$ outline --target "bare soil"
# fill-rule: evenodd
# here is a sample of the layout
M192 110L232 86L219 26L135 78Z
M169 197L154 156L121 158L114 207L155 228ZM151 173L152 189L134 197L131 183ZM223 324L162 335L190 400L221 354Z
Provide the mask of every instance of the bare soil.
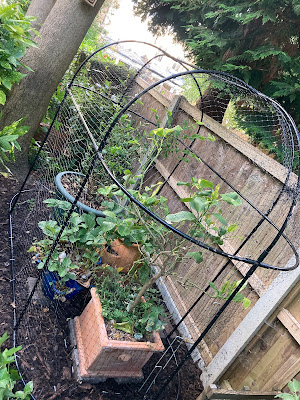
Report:
M105 199L101 194L97 193L98 186L94 182L90 180L87 184L83 190L80 201L87 206L94 208L98 210L102 210L105 208L101 204ZM84 178L84 177L69 174L62 176L61 182L63 186L69 193L71 195L75 198L77 193Z

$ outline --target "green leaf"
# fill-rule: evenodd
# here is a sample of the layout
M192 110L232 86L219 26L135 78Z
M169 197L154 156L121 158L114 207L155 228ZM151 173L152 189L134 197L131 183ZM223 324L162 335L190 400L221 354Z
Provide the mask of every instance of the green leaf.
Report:
M13 80L8 77L9 78L3 78L1 79L2 83L3 86L9 90L11 90L13 82Z
M54 199L47 199L42 202L46 204L47 204L48 207L57 207L67 211L68 210L70 209L72 205L70 202L62 200Z
M87 229L91 229L90 230L94 228L96 223L95 216L96 215L92 213L86 214L88 213L84 213L82 216L82 220L85 222Z
M199 213L200 213L210 204L208 200L204 198L200 197L196 197L191 201L189 203L190 207Z
M127 321L126 322L116 323L113 324L113 327L116 329L118 329L130 334L133 334L133 327L131 323Z
M130 235L131 231L132 228L129 226L124 225L123 227L122 225L117 228L117 232L121 237L125 237L129 235Z
M0 347L9 337L6 331L0 338Z
M21 379L21 378L17 370L13 369L10 369L10 373L11 377L14 381L16 381L20 379Z
M210 215L213 215L221 224L225 226L227 225L227 221L226 220L221 214L217 213L213 213Z
M243 304L245 311L251 304L251 300L245 297L243 299Z
M280 398L284 400L298 400L298 398L296 398L292 395L287 393L281 393L283 394L276 395L275 398Z
M234 206L239 206L243 203L242 202L238 194L234 192L228 192L230 193L220 194L220 196L223 200L229 204L233 205Z
M5 61L1 61L0 63L1 67L3 67L5 69L11 70L12 68L11 64L9 62Z
M300 381L299 383L296 379L294 379L290 382L289 382L288 386L290 390L294 393L295 393L299 392L300 395Z
M5 104L6 100L6 95L1 89L0 92L0 104L3 105Z
M208 282L211 287L217 292L219 292L219 291L214 283L210 281L211 282Z
M189 252L185 255L188 257L190 257L194 259L197 263L201 263L203 261L203 257L201 252Z
M233 231L237 229L237 225L230 225L227 227L227 231L228 233Z
M113 221L117 222L117 217L116 215L113 211L105 210L102 212L107 216L106 220ZM100 217L98 219L97 217L97 222L100 226L104 219L105 218Z
M200 188L204 188L206 187L213 188L213 183L210 181L203 179L199 179L198 183Z
M116 223L111 221L108 221L104 218L98 218L97 221L99 225L100 229L102 233L108 232L114 230L116 226ZM98 222L101 221L101 223Z
M21 350L22 348L22 346L17 346L19 347L9 349L5 349L3 352L3 356L8 357L13 356L16 352Z
M24 388L24 391L26 394L30 394L33 390L33 382L31 381L27 383Z
M187 182L178 181L177 184L179 186L188 186L188 187L191 185L189 184L191 183Z
M186 211L181 211L175 214L170 214L166 216L166 221L169 223L174 223L186 221L196 221L196 218L193 213Z

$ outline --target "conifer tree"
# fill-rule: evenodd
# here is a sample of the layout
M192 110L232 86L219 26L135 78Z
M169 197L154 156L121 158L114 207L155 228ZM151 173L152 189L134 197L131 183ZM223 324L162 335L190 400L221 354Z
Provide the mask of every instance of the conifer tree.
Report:
M221 70L234 74L259 90L278 100L294 118L300 125L300 1L296 0L202 0L134 0L136 13L144 18L149 17L151 30L157 34L170 29L174 32L178 40L183 42L189 52L194 58L197 65L202 68Z

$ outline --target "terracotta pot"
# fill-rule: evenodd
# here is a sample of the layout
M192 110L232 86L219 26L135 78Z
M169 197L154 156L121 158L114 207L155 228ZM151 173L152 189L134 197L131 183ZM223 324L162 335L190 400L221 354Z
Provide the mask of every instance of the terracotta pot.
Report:
M154 342L137 342L113 340L108 339L106 330L102 314L101 304L95 288L91 288L91 292L92 298L80 316L74 319L75 335L76 339L80 370L80 374L82 378L106 378L141 379L143 376L142 369L153 353L164 351L164 346L157 331L153 333Z
M130 246L126 246L120 239L115 239L111 244L111 248L114 253L110 253L104 246L100 253L103 264L107 264L111 266L121 270L121 272L126 273L130 270L135 262L140 259L141 253L137 244L134 244Z

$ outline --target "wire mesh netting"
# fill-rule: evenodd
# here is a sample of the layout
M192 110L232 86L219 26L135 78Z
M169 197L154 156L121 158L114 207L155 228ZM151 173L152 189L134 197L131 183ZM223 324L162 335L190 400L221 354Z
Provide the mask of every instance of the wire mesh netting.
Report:
M299 135L291 118L278 104L236 78L220 72L200 70L171 56L154 46L130 41L130 50L124 50L125 43L118 43L99 50L83 63L66 88L65 96L36 156L30 175L12 202L11 233L15 314L15 343L24 345L17 360L25 382L33 379L35 399L69 398L82 399L87 392L100 398L145 399L168 398L196 399L201 390L200 374L280 272L295 269L298 263L299 230L296 217L297 210L299 155ZM167 69L171 65L177 72L165 77L160 75L164 61ZM142 63L141 56L145 51L149 61ZM102 324L101 305L106 328Z

